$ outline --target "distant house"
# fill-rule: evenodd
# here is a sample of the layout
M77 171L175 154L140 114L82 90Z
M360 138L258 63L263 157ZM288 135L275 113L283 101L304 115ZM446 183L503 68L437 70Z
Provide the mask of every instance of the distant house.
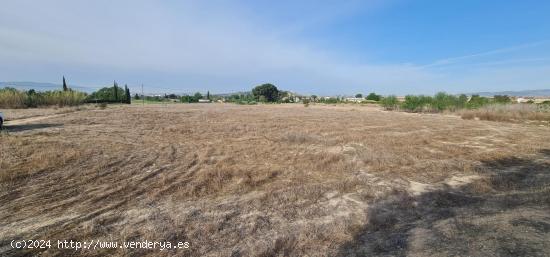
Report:
M358 103L364 101L364 98L349 97L344 99L346 100L344 101L349 102L354 102Z
M516 98L517 103L526 103L531 100L533 99L530 99L522 97L517 97L519 98Z
M199 99L198 102L201 103L209 103L212 101L208 99Z
M286 102L296 103L301 101L302 99L302 97L292 92L287 91L283 93L283 95L280 99L281 101Z

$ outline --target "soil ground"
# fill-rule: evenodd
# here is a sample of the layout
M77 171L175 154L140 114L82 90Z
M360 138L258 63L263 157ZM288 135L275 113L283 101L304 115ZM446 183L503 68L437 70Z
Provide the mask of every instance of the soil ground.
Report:
M170 105L148 105L110 106L106 109L86 108L60 113L49 110L3 110L12 117L0 137L0 255L18 256L40 254L44 256L86 255L177 256L550 256L550 128L533 125L470 120L450 115L386 112L375 106L283 105L174 104ZM49 249L13 249L9 242L22 239L129 241L151 241L190 242L189 249L129 249L125 248L85 250Z

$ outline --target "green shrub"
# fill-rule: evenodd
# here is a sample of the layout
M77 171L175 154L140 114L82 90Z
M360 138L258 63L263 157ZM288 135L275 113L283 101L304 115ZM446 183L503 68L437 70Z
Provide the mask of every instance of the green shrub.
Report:
M507 95L496 95L493 97L493 101L496 103L503 104L511 103L512 102L511 98Z
M446 110L455 111L464 108L465 105L467 101L467 96L465 95L461 95L458 97L454 95L447 94L443 92L440 92L435 95L432 100L431 106L433 111L442 111Z
M479 108L488 104L489 104L489 100L488 98L477 95L472 95L466 106L466 107L470 109L474 109Z
M408 95L406 96L405 97L405 101L402 103L401 108L408 111L413 112L420 112L424 111L429 110L431 104L433 100L432 97L428 96L421 95L417 96L413 95Z
M399 103L399 102L396 96L392 95L391 95L381 99L380 104L387 110L392 110L396 109Z

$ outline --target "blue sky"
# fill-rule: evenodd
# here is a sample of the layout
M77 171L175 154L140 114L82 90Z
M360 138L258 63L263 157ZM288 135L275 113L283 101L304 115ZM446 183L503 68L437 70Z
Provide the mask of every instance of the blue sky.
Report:
M136 90L143 82L148 92L183 92L208 91L219 93L248 90L255 85L270 81L282 89L309 94L328 95L376 92L384 94L430 94L440 91L452 93L550 88L550 1L445 1L423 0L325 1L109 1L105 0L89 1L51 0L47 1L4 1L0 10L0 81L31 81L59 83L63 74L70 82L81 86L95 87L110 84L113 79Z

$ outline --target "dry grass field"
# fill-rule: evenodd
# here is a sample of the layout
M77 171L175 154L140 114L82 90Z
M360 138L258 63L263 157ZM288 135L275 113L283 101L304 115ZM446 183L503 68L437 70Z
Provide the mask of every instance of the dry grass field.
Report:
M387 112L372 106L272 105L243 106L224 104L110 106L105 109L90 108L7 126L8 130L0 135L0 255L85 256L123 255L128 256L550 256L550 128L546 126L462 119L452 115ZM191 248L173 250L117 249L75 250L45 249L17 250L9 246L12 239L155 241L189 241Z

